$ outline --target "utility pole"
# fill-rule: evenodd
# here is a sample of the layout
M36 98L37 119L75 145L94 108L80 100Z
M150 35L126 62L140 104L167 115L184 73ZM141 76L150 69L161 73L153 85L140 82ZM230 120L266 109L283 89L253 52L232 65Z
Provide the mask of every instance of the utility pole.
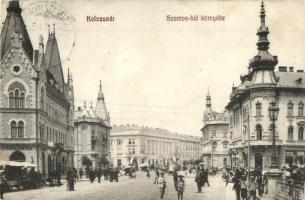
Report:
M247 128L246 132L247 130L248 140L248 157L247 155L248 161L247 160L248 164L248 180L250 180L250 114L248 113L247 121L248 125L247 124Z

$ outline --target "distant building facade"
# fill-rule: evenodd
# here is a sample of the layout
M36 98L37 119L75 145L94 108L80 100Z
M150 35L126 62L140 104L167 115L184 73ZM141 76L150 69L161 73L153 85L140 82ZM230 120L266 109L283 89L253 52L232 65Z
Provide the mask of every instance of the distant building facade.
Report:
M201 129L203 137L202 140L203 151L202 158L205 166L209 168L214 167L221 168L230 167L230 160L228 152L229 148L229 133L228 135L229 127L229 123L226 112L222 113L214 112L212 108L211 97L208 91L206 98L206 105L203 118L203 128Z
M19 1L10 1L7 9L7 13L1 33L0 54L0 122L0 160L23 161L36 164L41 172L46 175L55 171L63 173L68 166L73 166L73 156L74 152L73 143L74 125L73 127L74 104L73 81L69 71L67 82L64 80L59 51L55 34L55 24L52 31L49 30L47 43L45 49L42 35L39 39L39 50L33 50L32 44L21 14L22 10L19 5Z
M169 166L172 163L176 163L182 165L186 161L201 159L200 158L202 152L200 142L200 138L189 136L175 134L163 129L143 127L141 127L134 125L128 125L124 126L114 126L111 135L111 150L112 160L115 166L126 166L131 163L135 166L139 166L142 164L146 164L161 167Z
M104 95L102 89L101 83L100 83L98 95L96 105L94 109L92 105L88 106L85 102L83 108L79 107L75 112L74 124L75 128L75 138L74 142L75 146L75 167L79 169L80 168L84 168L87 164L86 162L90 161L93 168L96 168L105 165L109 162L110 156L110 133L111 129L110 122L110 117L106 107Z
M278 62L277 56L272 56L269 52L269 42L267 37L269 31L265 24L265 10L262 3L260 14L261 23L257 33L259 39L257 43L258 53L249 63L249 72L245 75L241 77L241 84L237 87L233 87L230 97L230 101L226 107L229 113L230 119L230 132L232 139L231 157L235 166L248 166L248 149L247 151L248 140L250 140L250 150L249 163L251 168L267 170L270 168L272 149L272 132L273 128L268 111L271 102L275 102L279 110L278 119L275 121L277 161L279 166L290 165L299 165L304 164L305 158L305 139L304 135L305 117L304 113L305 93L305 74L302 70L294 71L293 67L278 66L279 71L275 71L275 67Z

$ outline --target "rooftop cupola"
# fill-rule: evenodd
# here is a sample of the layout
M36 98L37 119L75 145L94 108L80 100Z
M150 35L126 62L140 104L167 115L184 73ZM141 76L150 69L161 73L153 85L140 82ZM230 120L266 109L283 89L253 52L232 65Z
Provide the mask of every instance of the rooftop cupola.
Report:
M251 59L249 63L250 68L252 69L253 75L252 81L251 84L253 86L258 86L276 85L276 79L274 73L274 69L278 62L277 57L278 56L272 56L268 51L270 42L268 40L269 29L266 26L265 18L266 16L265 11L264 2L261 3L260 18L260 26L258 30L257 31L258 38L259 38L257 43L256 43L258 51L258 54Z
M264 2L261 3L260 18L260 26L257 31L256 36L257 34L259 38L257 43L256 43L258 51L258 54L251 59L249 64L252 69L253 67L253 70L266 69L274 70L274 68L278 62L277 57L278 56L272 56L268 51L270 42L268 40L269 29L266 26L265 18L266 16L264 4Z

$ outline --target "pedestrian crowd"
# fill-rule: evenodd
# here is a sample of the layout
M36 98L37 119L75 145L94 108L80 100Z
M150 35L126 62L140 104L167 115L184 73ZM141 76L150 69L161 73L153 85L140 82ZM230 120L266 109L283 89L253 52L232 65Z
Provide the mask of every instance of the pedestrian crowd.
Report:
M227 190L226 193L227 198L231 199L242 200L256 200L257 196L262 197L268 194L268 180L264 172L263 172L259 169L254 170L249 173L243 168L239 168L235 167L234 170L228 170L223 173L227 174L225 179L226 185ZM231 191L235 191L235 193L233 192Z

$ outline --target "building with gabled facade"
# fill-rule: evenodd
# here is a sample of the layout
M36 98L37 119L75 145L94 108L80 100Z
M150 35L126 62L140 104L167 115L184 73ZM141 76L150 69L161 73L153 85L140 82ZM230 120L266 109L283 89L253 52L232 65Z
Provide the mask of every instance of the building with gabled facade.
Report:
M294 67L279 66L277 71L275 70L278 63L278 57L270 54L268 37L269 31L265 21L266 16L264 5L262 2L260 13L260 25L257 32L258 38L257 46L258 52L249 62L248 73L241 77L241 83L237 87L233 87L230 96L230 100L226 107L228 111L230 120L229 126L231 136L232 136L230 153L234 166L240 166L247 167L249 162L251 169L270 170L271 166L273 128L272 122L270 119L268 110L271 102L275 102L279 110L278 117L275 123L275 142L277 161L277 166L291 165L300 165L304 164L305 158L305 140L304 133L305 119L304 112L305 90L305 74L303 70L294 71ZM248 143L250 152L248 154Z
M111 129L110 122L110 116L107 110L104 95L102 90L102 86L100 82L96 105L94 108L92 104L88 106L85 101L83 107L78 107L75 111L74 121L75 131L74 145L75 153L75 166L78 170L80 168L84 168L87 164L86 160L90 160L92 167L96 168L102 166L106 165L110 160L110 133Z
M46 175L59 170L63 174L68 166L73 166L73 153L74 155L73 143L74 125L73 127L74 104L73 83L71 74L69 71L67 83L65 81L55 34L55 25L53 25L53 31L49 30L47 43L45 49L42 35L39 38L39 50L34 50L24 22L21 14L22 10L19 5L19 1L10 0L7 9L7 13L1 33L0 50L0 147L0 160L24 161L38 165L37 169Z
M205 167L211 168L212 167L221 168L225 168L230 166L230 160L228 152L229 148L229 136L228 131L229 127L229 123L226 112L221 113L215 112L212 108L211 96L210 96L209 91L206 97L206 105L203 117L203 128L201 129L202 133L202 145L203 150L202 159L204 163Z

